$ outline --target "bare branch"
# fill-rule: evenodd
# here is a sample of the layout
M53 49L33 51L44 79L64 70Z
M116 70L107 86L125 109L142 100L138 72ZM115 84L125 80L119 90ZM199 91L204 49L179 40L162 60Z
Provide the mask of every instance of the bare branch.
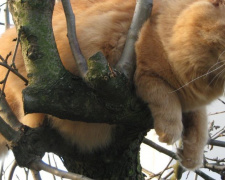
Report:
M212 139L209 139L208 144L210 145L222 147L225 147L225 142L223 141L216 140Z
M20 41L20 39L21 31L18 32L17 41L13 55L11 65L8 64L8 58L10 57L11 53L11 52L7 55L5 59L0 55L0 59L2 62L1 61L0 65L6 67L8 70L5 76L4 81L3 79L0 83L3 83L2 93L4 93L4 91L7 79L9 75L10 71L12 72L25 82L25 86L26 85L28 84L28 80L19 73L16 68L15 63L15 59L17 52Z
M9 12L8 3L6 3L6 6L4 10L5 12L5 29L11 28L10 27L10 23Z
M225 113L225 111L219 111L221 112L210 113L209 116L214 115Z
M171 159L167 165L161 172L158 179L160 179L163 174L169 167L173 160L173 158L171 158Z
M221 103L225 104L225 102L221 99L220 98L218 99Z
M213 164L209 163L205 163L205 165L204 166L209 169L213 171L219 172L220 171L225 171L225 165Z
M0 7L6 4L6 2L2 4L0 4Z
M33 170L31 170L32 175L34 180L41 180L41 177L39 171Z
M174 173L174 169L173 171L169 172L163 179L167 179Z
M11 141L19 137L19 133L11 128L2 118L0 115L0 131L3 136L9 141Z
M59 170L56 168L50 166L46 164L42 161L41 160L37 160L33 162L31 162L33 163L29 166L33 169L38 171L43 170L52 174L56 175L60 177L65 178L76 180L91 180L91 179L86 177L82 175L80 175L73 173L68 172L60 170Z
M12 72L22 80L26 83L24 84L27 85L28 84L28 80L23 76L15 69L13 68L9 65L4 62L0 62L0 65L5 67L10 71Z
M143 24L147 19L150 15L153 3L153 1L151 0L137 0L137 3L135 9L134 15L132 21L131 26L128 32L127 38L123 52L119 61L116 66L116 67L119 71L123 72L128 79L132 79L133 77L135 66L135 43L137 39L138 35L138 33Z
M18 165L16 161L15 160L11 168L9 175L8 180L12 180L15 170Z
M0 115L4 120L6 122L12 127L14 128L18 128L22 125L19 121L15 115L12 111L4 96L1 96L0 101ZM2 132L1 129L0 132ZM0 92L1 94L1 89Z
M69 41L72 53L76 62L77 66L79 70L80 76L84 78L87 71L88 70L87 63L80 49L77 38L76 33L75 21L75 17L70 3L70 0L62 0L62 2L66 18L67 24L67 28L68 34L67 34Z
M208 180L214 180L216 179L212 178L203 172L199 170L197 170L194 172L203 178L203 179Z
M51 167L52 166L51 163L50 159L50 155L48 153L48 163ZM56 175L52 174L54 180L56 180L55 176ZM56 166L56 168L57 168L57 167Z
M167 155L176 160L178 160L176 153L173 152L168 150L165 148L164 148L161 146L146 138L144 138L143 143L144 143L150 146L158 151Z

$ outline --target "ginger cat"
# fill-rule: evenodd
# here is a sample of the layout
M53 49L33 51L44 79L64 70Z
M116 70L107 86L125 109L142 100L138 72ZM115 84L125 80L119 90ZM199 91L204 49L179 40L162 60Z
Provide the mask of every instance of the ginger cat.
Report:
M183 145L183 150L178 150L178 154L181 159L182 165L190 169L194 169L200 167L202 163L203 153L204 147L208 139L206 110L205 106L218 97L224 92L224 88L225 76L223 68L223 64L225 47L225 6L223 0L177 0L169 1L163 0L158 13L153 15L143 26L138 40L136 44L137 64L135 80L138 95L149 104L154 120L154 127L158 135L160 141L172 144L182 137Z
M160 140L169 144L173 143L182 137L183 143L183 149L178 152L182 165L190 169L198 168L202 164L203 149L207 141L207 122L205 106L223 93L224 81L222 67L223 51L225 48L225 42L223 38L225 35L225 7L222 0L159 0L155 2L152 15L143 26L136 45L137 63L137 67L135 75L135 84L137 89L137 93L142 99L148 103L153 115L155 122L155 128ZM136 1L132 0L127 1L121 0L71 0L76 17L78 41L85 58L88 58L98 51L102 51L112 66L117 62L122 52L135 7ZM112 130L115 126L104 124L76 122L61 120L55 117L49 117L52 125L55 128L71 143L76 145L83 152L90 152L105 147L110 143ZM32 114L24 116L21 93L22 89L25 87L23 82L18 80L11 72L6 85L6 97L20 121L32 127L40 125L44 117L44 114ZM57 3L53 19L53 27L59 53L65 67L74 74L78 75L66 35L66 25L63 11L60 3ZM0 54L5 58L10 50L11 52L16 43L11 40L17 36L14 27L3 35L0 40L1 45ZM26 74L21 53L19 51L16 60L16 65L20 72L25 76ZM0 67L0 80L4 78L6 71L5 67ZM27 120L32 119L32 122Z

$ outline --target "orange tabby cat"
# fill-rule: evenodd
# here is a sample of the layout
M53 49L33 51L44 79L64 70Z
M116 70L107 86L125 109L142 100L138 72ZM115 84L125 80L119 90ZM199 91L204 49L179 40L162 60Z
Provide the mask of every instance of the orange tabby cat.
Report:
M194 169L200 166L202 161L203 149L207 140L207 120L204 106L223 93L224 79L216 74L221 71L219 68L208 75L201 78L197 78L221 65L222 56L220 56L224 49L223 35L225 35L224 28L225 19L224 14L225 7L220 1L206 0L175 0L171 1L158 0L150 18L143 26L136 46L137 62L137 68L135 78L135 82L138 94L144 101L148 102L155 121L155 128L160 140L169 144L171 144L182 137L183 141L183 150L178 151L182 163L186 168ZM126 39L126 35L129 28L136 2L133 0L128 1L120 0L71 0L76 16L77 29L78 39L84 56L88 58L98 51L102 51L105 55L112 66L118 61ZM75 144L83 152L89 152L106 146L110 143L111 137L111 133L113 126L106 124L97 124L78 122L73 122L59 119L54 117L50 117L52 126L57 129L69 142ZM22 122L32 127L38 126L41 122L44 116L43 114L32 114L24 116L22 107L21 92L24 87L24 83L20 81L11 73L7 82L6 91L7 99L15 113ZM66 25L63 12L60 4L57 3L53 20L53 26L57 44L62 61L66 68L74 74L78 74L69 46L66 34ZM15 43L10 40L16 37L15 29L10 29L4 34L0 40L1 45L0 53L4 58L8 52L12 50ZM26 75L21 53L18 53L16 63L17 67L22 74ZM4 67L0 67L0 79L4 77L6 71ZM27 120L32 118L32 122Z
M188 168L193 169L198 167L202 164L203 150L208 138L206 113L205 106L223 93L224 89L225 75L223 69L223 65L225 46L225 6L223 0L178 0L168 1L164 0L162 3L158 14L145 23L140 33L139 39L136 45L137 65L135 80L137 91L141 98L148 103L154 118L154 126L160 141L172 144L182 137L183 143L183 149L178 151L178 155L180 156L182 165Z

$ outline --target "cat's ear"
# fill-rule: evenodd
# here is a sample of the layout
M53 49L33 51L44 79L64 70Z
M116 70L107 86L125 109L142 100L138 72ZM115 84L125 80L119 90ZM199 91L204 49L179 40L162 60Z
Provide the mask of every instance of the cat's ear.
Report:
M225 1L223 0L209 0L213 5L217 7L222 4L225 4Z

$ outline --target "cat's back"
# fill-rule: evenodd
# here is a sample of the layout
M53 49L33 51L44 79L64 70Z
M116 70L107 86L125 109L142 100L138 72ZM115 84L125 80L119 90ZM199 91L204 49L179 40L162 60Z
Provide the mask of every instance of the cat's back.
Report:
M83 0L85 1L79 0L77 1L73 0L71 2L76 18L76 28L78 39L79 44L82 52L86 59L95 54L96 52L101 51L106 57L110 65L114 65L119 59L125 43L128 30L130 26L133 15L136 2L135 0L126 1L116 0L91 0L93 1ZM65 17L60 4L56 9L54 14L53 21L53 26L56 40L59 52L65 67L70 71L75 74L77 74L77 70L75 70L75 65L66 35L67 34Z

